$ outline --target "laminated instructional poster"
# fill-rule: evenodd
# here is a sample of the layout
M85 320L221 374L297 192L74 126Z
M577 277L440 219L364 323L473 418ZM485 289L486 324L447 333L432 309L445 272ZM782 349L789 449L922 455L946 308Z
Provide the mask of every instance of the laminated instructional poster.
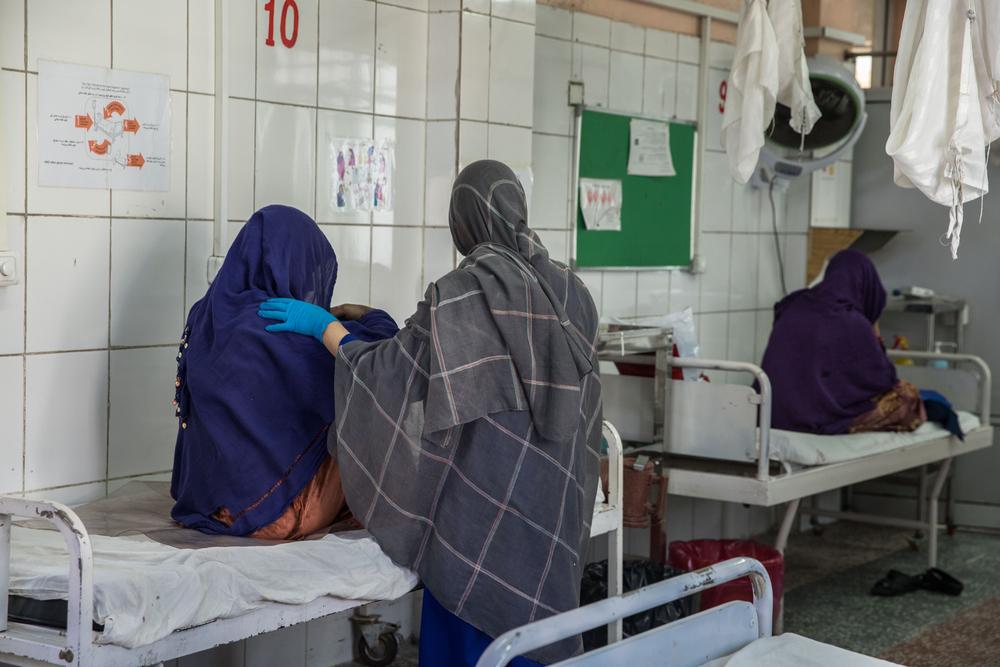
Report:
M579 182L579 201L586 228L592 231L621 231L622 184L620 180L581 178Z
M357 211L391 211L393 202L394 144L389 140L357 139L334 139L330 146L332 161L337 166L333 175L332 204L335 210L346 212Z
M47 186L165 191L169 189L170 121L169 76L135 72L40 60L38 79L38 125L39 185Z

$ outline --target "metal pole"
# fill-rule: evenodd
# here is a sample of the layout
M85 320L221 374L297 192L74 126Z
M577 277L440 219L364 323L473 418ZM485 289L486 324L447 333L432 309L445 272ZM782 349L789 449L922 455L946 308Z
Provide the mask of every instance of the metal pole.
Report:
M209 259L208 278L212 280L221 260L227 249L228 195L228 54L229 29L227 23L227 11L228 3L224 0L215 0L215 39L214 138L214 160L213 177L214 181L213 200L213 259Z
M9 571L12 516L4 513L0 518L0 632L6 631L8 626Z

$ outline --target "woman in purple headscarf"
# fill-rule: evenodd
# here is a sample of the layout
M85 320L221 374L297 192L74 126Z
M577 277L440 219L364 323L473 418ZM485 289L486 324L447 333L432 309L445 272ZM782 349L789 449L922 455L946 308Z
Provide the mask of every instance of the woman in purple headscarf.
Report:
M275 539L301 539L348 516L338 467L326 450L327 431L334 418L334 360L319 342L306 337L280 339L268 332L257 311L264 298L295 299L329 308L337 275L337 259L332 247L314 220L299 210L285 206L268 206L255 213L241 230L207 293L190 311L178 356L176 410L179 422L171 491L176 502L171 516L182 525L204 532ZM371 310L358 320L344 323L357 340L374 341L392 337L399 329L384 311Z
M886 305L886 294L874 265L867 256L857 251L847 250L838 253L830 260L823 279L817 286L792 293L776 305L773 330L761 365L771 380L774 397L771 425L779 429L820 434L840 434L863 431L911 431L927 420L918 390L911 384L898 380L894 366L887 357L878 332L877 322Z

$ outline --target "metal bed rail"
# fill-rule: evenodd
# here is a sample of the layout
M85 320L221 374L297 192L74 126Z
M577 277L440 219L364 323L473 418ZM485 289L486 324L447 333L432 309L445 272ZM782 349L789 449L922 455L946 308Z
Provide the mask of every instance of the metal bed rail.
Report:
M979 414L981 425L990 425L991 409L992 376L990 367L982 358L976 355L960 353L930 352L903 350L890 350L886 352L890 358L897 358L918 359L928 361L940 360L973 366L978 371L980 391Z
M606 516L604 526L595 525L600 516L596 511L594 518L595 523L591 526L591 535L600 535L602 530L607 534L608 544L608 598L619 595L624 592L623 571L624 541L623 526L623 444L617 429L606 419L602 425L602 432L608 443L609 472ZM608 626L608 644L621 641L623 634L623 625L622 618L616 618Z
M35 501L0 495L0 654L11 655L59 665L89 665L93 647L92 623L93 619L93 558L90 538L81 520L69 507L57 502ZM14 517L41 519L53 525L63 537L68 553L68 612L65 632L49 631L22 624L8 622L8 605L12 522Z
M589 629L683 598L740 578L749 577L753 592L753 609L756 619L755 638L772 636L773 594L769 576L761 563L751 558L734 558L706 568L668 579L620 596L614 597L532 623L505 633L490 644L477 663L477 667L503 667L516 657L580 634ZM659 632L669 629L671 624L629 639L618 645L628 652L627 646L648 637L652 641ZM594 664L608 664L606 659L614 655L615 646L599 650L600 656L594 656ZM661 656L673 656L674 646L668 639L661 648ZM698 615L718 613L724 608L720 607ZM712 642L715 637L704 637L705 642ZM579 659L572 658L564 664L573 663ZM749 603L738 602L728 604L745 605ZM698 639L684 632L691 639Z

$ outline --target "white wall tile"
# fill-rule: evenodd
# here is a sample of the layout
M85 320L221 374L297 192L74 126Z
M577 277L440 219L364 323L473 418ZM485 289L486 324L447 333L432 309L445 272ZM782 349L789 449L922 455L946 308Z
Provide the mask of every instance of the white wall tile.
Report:
M423 249L423 273L421 283L421 295L423 295L425 288L429 283L437 280L455 268L455 257L456 253L449 228L426 228L424 232Z
M273 46L267 45L269 14L260 7L257 12L256 55L257 99L278 102L315 105L317 97L317 32L318 0L297 0L299 22L294 47L288 48L283 44L281 26L282 3L276 1L273 23ZM287 13L285 36L293 38L293 11Z
M492 0L492 16L501 18L513 20L525 23L534 24L536 20L536 4L535 0Z
M183 328L185 287L183 274L185 247L185 223L181 221L149 220L113 220L112 226L111 254L112 258L111 289L111 344L115 346L133 346L172 343Z
M372 227L372 270L371 305L386 310L398 322L402 322L415 312L416 306L423 293L422 284L422 253L416 251L422 244L422 230L416 228Z
M214 214L214 97L202 95L188 95L188 113L189 127L187 135L187 169L186 218L212 218ZM231 175L233 168L240 169L239 165L232 164L231 156L227 166ZM232 107L234 101L230 101L230 118L232 118ZM119 198L116 192L115 201Z
M644 62L643 73L643 100L642 113L647 115L668 118L674 116L676 107L677 71L676 62L647 57Z
M792 180L784 197L785 201L786 230L793 232L807 232L810 226L811 190L811 178L802 177Z
M612 50L610 57L609 108L627 112L642 113L644 85L643 76L643 56Z
M677 82L675 115L681 120L697 120L698 67L680 62L677 66Z
M579 12L575 12L573 16L573 39L576 41L606 47L610 47L611 27L611 21L607 18L592 15Z
M575 44L573 48L573 77L584 82L584 103L589 106L608 107L609 101L610 52L607 48L592 46L584 44Z
M26 83L24 74L4 71L0 75L0 92L2 99L4 117L3 140L4 154L0 159L5 159L7 185L7 211L0 211L0 215L4 215L8 212L25 212L25 182L25 87Z
M570 225L569 209L570 205L570 166L573 156L573 141L568 137L534 134L532 148L533 154L532 163L534 183L530 205L529 223L533 229L568 229Z
M174 388L170 380L171 375L176 373L176 347L117 350L110 351L110 407L108 473L109 477L117 477L169 470L172 466L175 441L178 427L171 402L174 397Z
M256 45L258 37L256 21L258 2L254 0L227 0L230 44L229 42L229 83L230 95L248 98L254 97L256 81ZM264 41L265 35L261 34L259 40Z
M516 172L530 168L532 155L532 133L530 129L490 124L489 129L489 158L504 162Z
M728 70L732 65L735 54L735 46L731 43L712 41L709 48L709 66L715 68L719 68Z
M613 21L611 27L611 49L637 54L643 54L645 46L645 35L646 31L643 27L619 21Z
M271 204L279 203L294 206L313 216L315 152L315 134L316 110L265 103L258 103L256 116L255 191L255 209Z
M374 106L375 48L375 4L366 0L321 0L319 7L319 105L336 109L371 112Z
M572 74L572 44L562 40L539 37L535 39L535 65L533 102L534 106L533 122L535 131L567 135L572 133L572 110L568 103L568 83Z
M69 188L43 187L38 186L38 144L36 140L27 141L27 198L28 212L37 214L110 215L110 196L107 190ZM27 76L27 137L37 137L38 132L37 123L37 75L32 74ZM74 57L66 56L65 60L73 61ZM73 9L81 5L72 4Z
M758 200L760 207L758 225L758 231L762 233L773 233L775 228L783 234L789 231L787 226L788 220L786 212L787 204L787 195L776 185L772 192L766 187L759 190ZM774 208L772 212L771 196L773 197ZM798 229L799 233L804 233L808 230Z
M424 224L431 226L447 226L452 187L456 174L456 165L458 157L457 146L457 123L453 121L443 121L439 122L428 122L426 128L426 154L425 158L426 182Z
M229 152L228 205L228 218L246 220L255 210L254 202L255 132L255 105L253 101L230 99L228 108L229 122L228 148Z
M773 322L773 309L763 309L756 311L756 333L755 358L758 365L763 357L769 338Z
M601 316L606 317L633 317L636 313L636 287L637 281L636 272L626 271L607 271L604 275L602 294L602 303Z
M22 488L23 469L24 379L24 358L19 355L9 357L0 357L0 442L4 443L0 450L0 493L20 492Z
M374 224L421 225L423 221L424 209L425 131L425 121L377 117L374 124L375 140L391 139L394 143L394 158L396 178L393 184L393 194L392 211L373 213Z
M696 318L696 331L700 348L700 357L708 359L726 359L728 352L728 313L699 314ZM718 371L704 371L713 383L725 381L726 374ZM699 521L696 515L696 526L706 526L705 521ZM709 534L715 534L720 531L714 528Z
M752 187L749 183L743 185L733 182L731 187L733 191L732 202L732 228L734 232L756 232L760 230L760 209L762 197L766 197L766 193Z
M641 316L662 315L671 312L670 295L671 271L640 271L637 276L637 306L636 315Z
M106 67L111 66L111 0L95 0L91 2L65 2L61 0L29 0L27 4L28 42L28 69L36 71L38 58Z
M21 253L22 264L19 268L21 279L17 285L0 288L0 348L0 354L17 354L24 351L24 307L25 299L24 260L25 219L21 216L2 216L0 222L6 226L9 248Z
M427 14L389 6L379 5L377 9L377 33L375 95L375 113L415 118L424 118L426 109L427 59Z
M460 118L484 121L488 118L489 109L490 57L490 21L488 17L466 12L462 16L460 103Z
M183 1L143 0L130 0L123 3L117 3L112 13L113 33L111 42L113 49L113 63L116 68L164 74L169 76L171 89L187 89L187 3Z
M19 69L25 69L24 39L25 29L24 3L19 1L0 3L0 67Z
M759 250L759 245L760 238L767 242L769 237L752 234L738 234L733 236L730 264L731 269L730 284L730 308L736 310L757 308L757 289Z
M806 272L808 257L808 236L804 234L784 235L783 256L787 288L791 292L806 287Z
M109 271L109 221L105 219L71 218L36 218L29 218L27 233L28 256L26 264L27 352L100 348L108 345Z
M461 31L460 14L456 12L430 14L428 18L428 72L427 119L454 119L458 117L458 96L457 92L460 61Z
M578 276L585 284L601 316L604 315L602 311L603 305L603 281L606 272L594 270L580 270L576 272Z
M444 12L459 11L461 8L461 0L428 0L428 12Z
M729 343L727 355L728 360L744 362L751 362L755 361L756 333L756 314L753 310L743 312L733 312L729 314Z
M678 36L676 33L649 28L646 29L644 52L646 55L669 60L677 60Z
M702 192L702 202L700 226L701 231L731 231L734 212L733 205L733 181L729 174L726 154L706 151L704 155L705 161L704 181L705 186Z
M187 221L186 248L185 292L183 313L185 318L195 302L204 296L209 286L207 273L208 259L212 252L213 240L213 223L209 221Z
M112 215L162 217L184 217L185 213L186 182L185 167L186 152L187 100L187 93L170 92L170 122L171 128L169 164L169 189L165 192L116 189L112 191Z
M488 15L491 10L491 0L462 0L462 7L465 11Z
M536 8L536 34L568 40L572 38L573 13L566 10L546 5L538 4Z
M678 35L678 53L677 57L679 61L688 63L697 64L700 62L700 38L687 35Z
M531 127L533 110L534 30L531 25L494 18L491 24L491 47L489 84L490 88L489 121Z
M551 259L568 265L570 252L569 249L569 232L565 231L545 230L540 230L536 232L548 251Z
M699 276L684 270L676 270L671 273L670 288L670 305L671 311L679 311L691 307L696 313L700 307L699 288Z
M706 272L700 276L700 311L724 311L729 309L731 234L704 233L701 237L699 252L706 260Z
M779 268L774 238L772 235L761 235L758 252L758 295L757 304L760 309L771 309L776 302L782 298Z
M339 212L336 206L335 176L337 172L337 157L342 140L356 138L360 139L373 137L373 117L365 114L320 110L318 114L317 177L317 204L316 221L323 222L369 224L372 215L367 212Z
M25 403L26 427L25 442L26 486L28 490L103 480L106 475L107 455L108 367L108 351L96 351L26 356L26 388Z
M371 230L370 226L322 225L321 229L328 239L336 252L338 261L338 276L333 295L334 305L346 303L368 304L371 296L370 289Z
M488 158L488 125L485 123L469 121L460 121L459 126L459 169L477 160Z
M724 109L720 91L728 75L727 71L711 68L709 72L707 97L708 101L705 140L707 150L724 151L721 136Z
M214 93L214 33L215 27L214 2L203 1L188 3L187 12L187 46L186 61L188 90L206 93ZM232 10L228 11L227 22L232 26ZM232 95L232 84L229 89ZM232 71L228 80L232 79Z

